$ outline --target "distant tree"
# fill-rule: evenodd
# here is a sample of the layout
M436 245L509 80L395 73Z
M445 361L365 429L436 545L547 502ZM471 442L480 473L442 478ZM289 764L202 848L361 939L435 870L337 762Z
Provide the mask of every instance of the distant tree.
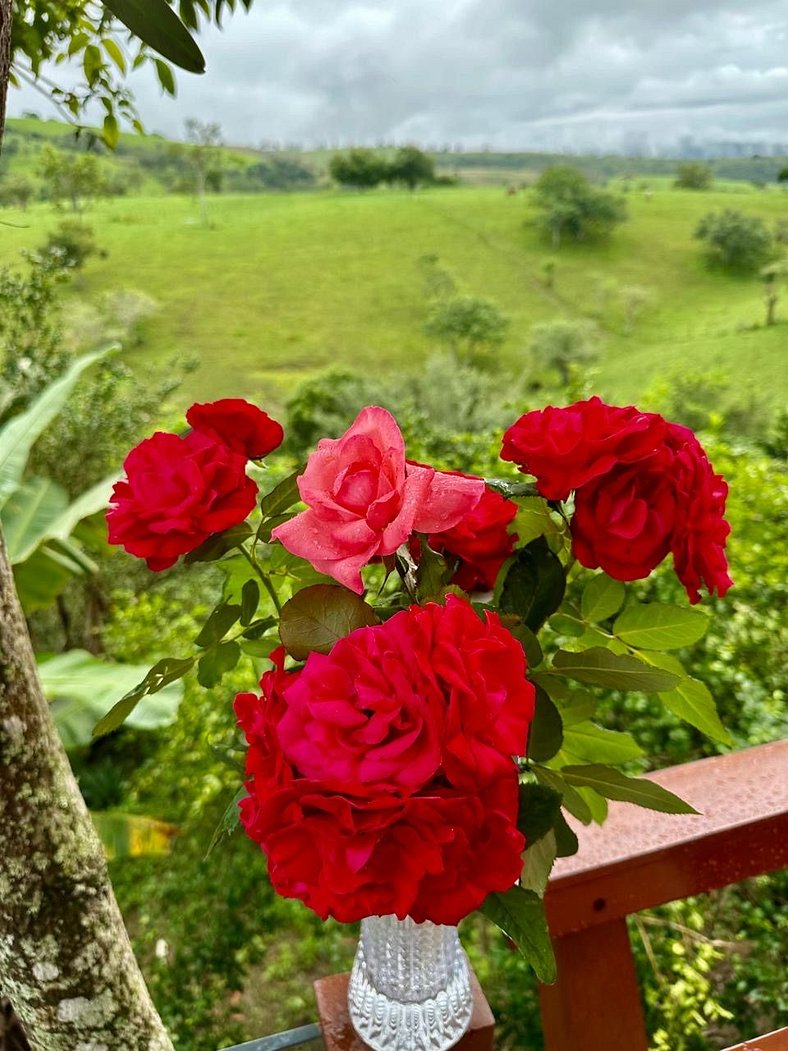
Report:
M419 185L432 185L435 180L435 168L433 160L426 154L415 146L404 146L399 149L388 167L387 182L402 183L412 191Z
M598 357L598 331L595 325L589 321L557 320L535 325L531 331L527 352L532 363L540 373L557 373L560 386L567 387L572 379L573 368L579 365L590 363Z
M31 180L23 175L11 175L2 180L0 184L0 206L7 207L18 207L26 211L29 202L35 193L35 187Z
M710 188L713 182L714 176L711 168L707 164L700 162L686 162L679 165L677 169L677 174L674 184L679 189L704 190Z
M51 146L45 146L41 154L39 170L45 184L47 195L57 209L63 207L64 202L68 202L73 213L80 214L97 197L105 192L105 184L97 158L93 154L83 153L66 153L58 150Z
M765 326L771 326L777 322L776 312L782 284L788 279L788 259L783 259L771 263L762 268L760 274L764 288L764 300L766 309Z
M788 165L785 165L779 172L777 176L777 182L784 186L788 185Z
M756 216L749 216L734 209L726 209L719 212L711 212L703 217L695 232L695 238L705 242L705 254L708 265L726 270L733 273L746 274L755 273L769 261L774 252L774 242L764 221Z
M221 188L222 168L222 138L221 129L218 123L204 122L191 118L186 121L187 142L185 149L185 155L193 175L195 191L200 207L202 225L208 225L206 194L208 189L218 192Z
M629 335L633 330L636 322L643 311L651 302L653 298L651 290L642 286L631 285L621 287L618 292L623 310L623 326L625 334Z
M568 238L576 241L607 236L615 226L626 218L626 210L623 201L608 192L595 188L580 171L570 166L555 166L545 170L534 185L535 204L540 211L540 224L550 236L554 247L559 247L562 240Z
M775 223L773 236L776 243L783 246L788 246L788 218L780 218Z
M346 153L337 153L331 159L329 166L329 173L332 179L341 185L362 189L374 188L387 178L388 170L387 164L374 150L365 148L355 148Z
M427 335L438 339L445 344L457 360L479 363L479 356L503 343L510 323L508 319L493 301L485 298L467 295L456 295L437 300L433 303L424 327Z

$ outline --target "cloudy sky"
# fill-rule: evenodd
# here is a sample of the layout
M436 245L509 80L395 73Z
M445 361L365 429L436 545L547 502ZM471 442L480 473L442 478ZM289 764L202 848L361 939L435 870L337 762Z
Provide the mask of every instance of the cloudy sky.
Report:
M224 31L208 30L200 36L209 71L202 78L179 73L177 100L163 99L149 69L138 72L131 81L147 128L178 137L188 116L220 122L227 142L257 145L265 140L340 145L386 140L496 148L591 150L668 147L688 135L702 141L788 141L788 2L784 0L257 0L251 12L228 18ZM11 113L33 108L44 115L45 103L26 88L11 101Z

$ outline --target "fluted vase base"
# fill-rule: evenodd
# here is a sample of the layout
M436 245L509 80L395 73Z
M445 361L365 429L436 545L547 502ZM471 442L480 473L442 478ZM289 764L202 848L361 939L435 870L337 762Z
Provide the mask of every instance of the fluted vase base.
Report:
M389 916L364 919L348 990L348 1006L353 1027L364 1042L374 1051L446 1051L460 1041L470 1026L473 1006L469 966L455 927L438 926L428 922L420 924Z

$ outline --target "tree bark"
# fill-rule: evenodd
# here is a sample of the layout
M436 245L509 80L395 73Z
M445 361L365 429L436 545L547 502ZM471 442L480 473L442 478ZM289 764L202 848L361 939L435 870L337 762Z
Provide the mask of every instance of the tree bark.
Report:
M10 68L11 43L12 5L13 0L0 0L0 147L1 149L5 122L7 96Z
M109 882L104 856L39 685L31 643L17 598L3 539L0 533L0 903L0 986L14 1005L34 1051L172 1051L172 1045L152 1003L138 967Z

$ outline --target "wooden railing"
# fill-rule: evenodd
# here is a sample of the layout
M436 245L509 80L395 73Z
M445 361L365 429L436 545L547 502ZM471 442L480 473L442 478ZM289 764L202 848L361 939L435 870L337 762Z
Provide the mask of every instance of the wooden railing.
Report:
M605 826L575 827L580 841L579 854L557 862L546 896L546 906L558 962L559 982L540 988L546 1051L647 1051L648 1043L626 921L628 916L641 910L724 887L729 884L788 867L788 740L662 770L649 777L693 804L701 816L664 815L613 802ZM299 1046L318 1035L318 1027L307 1027L242 1045L229 1051L272 1051ZM788 1028L738 1045L728 1051L788 1051ZM339 1046L327 1038L327 1051Z

